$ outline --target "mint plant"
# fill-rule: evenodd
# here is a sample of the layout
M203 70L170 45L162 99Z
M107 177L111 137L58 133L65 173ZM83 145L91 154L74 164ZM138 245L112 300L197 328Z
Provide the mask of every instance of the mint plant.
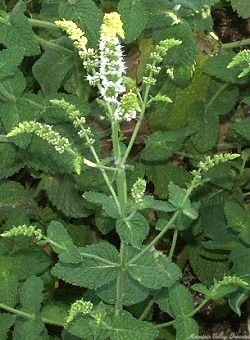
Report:
M6 2L1 5L0 40L5 48L0 51L1 148L2 157L0 191L1 230L0 249L0 309L0 334L3 339L54 339L50 326L56 326L56 336L63 339L188 339L199 335L199 326L195 318L208 303L227 303L240 316L242 303L249 298L249 208L243 197L248 197L249 121L243 116L239 105L222 142L218 132L225 115L235 107L242 96L247 104L248 92L240 89L248 76L248 52L235 53L231 47L239 47L243 42L221 45L212 34L204 35L213 28L210 8L219 1L152 2L145 0L100 2L88 1L42 1L38 20L32 15L34 3L19 1L13 8ZM133 49L132 42L139 48L140 56L135 72L131 68L132 62L126 52ZM244 4L232 0L232 6L241 14ZM194 279L186 277L185 266L190 266ZM143 136L145 121L151 129ZM155 318L154 311L165 317ZM198 293L201 297L200 302L195 301ZM203 46L204 40L208 41L208 48Z

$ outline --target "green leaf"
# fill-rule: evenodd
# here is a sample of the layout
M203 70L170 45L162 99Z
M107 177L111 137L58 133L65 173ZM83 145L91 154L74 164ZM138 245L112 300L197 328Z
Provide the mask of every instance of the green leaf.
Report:
M12 314L2 313L0 315L0 339L2 340L7 339L7 334L9 330L10 327L14 325L16 318L16 316Z
M42 309L41 313L41 317L50 320L55 324L63 324L65 321L68 315L68 306L60 305L53 301L53 305L52 303L44 306Z
M112 328L110 332L110 340L131 340L138 339L151 340L156 339L158 334L158 330L150 323L144 321L140 321L134 318L129 312L124 311L113 319Z
M116 230L120 237L123 241L136 247L140 247L142 243L142 242L146 237L148 234L149 230L149 226L148 222L144 216L138 213L135 213L131 218L123 220L119 219L116 223Z
M126 273L125 276L125 286L123 292L123 303L126 307L127 306L133 305L143 301L147 298L150 293L150 289L140 284L137 280L133 279L130 275ZM117 291L117 280L115 280L111 282L96 289L96 294L105 302L109 304L113 304L114 305L116 301Z
M129 266L128 271L131 276L141 284L146 287L154 289L159 289L163 287L171 287L181 276L181 272L178 266L172 262L169 258L156 250L155 250L151 252L148 252L137 260L136 262Z
M119 218L119 212L116 204L113 198L106 195L102 193L94 192L85 192L83 195L84 198L89 202L97 204L102 205L103 208L108 215L114 218Z
M25 48L25 56L31 56L39 54L40 50L39 44L35 35L32 30L27 17L23 14L26 9L26 7L23 1L19 1L15 6L10 14L2 12L0 18L0 41L4 46L9 47L19 47Z
M231 128L236 134L236 139L238 134L241 138L242 137L248 141L250 140L250 121L247 117L246 119L238 120L234 122L231 126Z
M85 217L90 213L86 209L84 201L81 197L81 195L77 190L76 186L73 180L68 176L54 176L44 175L42 181L40 185L46 192L50 201L56 208L67 216L76 218Z
M242 288L240 288L231 294L228 300L229 305L232 310L236 313L237 313L240 318L241 315L241 310L240 308L243 303L248 299L250 295L250 291Z
M72 46L67 38L64 37L50 42L54 43L45 47L45 51L41 57L36 61L32 68L33 74L36 79L41 87L42 90L45 95L53 94L58 90L68 74L73 70L75 61L75 56L71 48Z
M231 51L223 51L218 55L214 56L208 59L205 62L202 67L203 71L211 76L216 78L222 81L222 82L231 83L238 83L240 82L238 76L238 70L234 68L229 69L227 66L235 55L235 53Z
M231 252L229 258L233 263L232 272L233 273L240 277L241 276L244 278L250 276L250 270L249 265L250 257L249 244L248 246L238 243L237 247L234 248Z
M67 231L60 222L54 221L52 221L49 225L48 227L47 236L50 240L60 245L60 247L58 247L52 243L51 245L54 251L59 254L66 250L68 248L72 246L73 246L73 242Z
M249 4L248 0L231 0L231 3L234 10L236 10L240 17L241 16L242 18L246 18L246 19L250 17L250 11Z
M146 175L148 176L148 180L153 182L154 186L154 194L162 199L166 199L168 196L168 185L171 181L181 186L183 186L190 181L191 177L190 173L183 169L172 164L171 162L166 165L151 165L146 167Z
M161 161L169 159L173 154L181 148L185 139L188 135L187 131L181 128L181 130L162 132L163 131L158 131L150 135L146 143L145 149L141 153L141 158L146 161Z
M230 268L230 265L226 255L221 254L211 250L211 251L205 249L200 246L193 246L188 249L188 256L193 272L204 285L209 286L213 283L213 278L219 279L223 279L224 274L226 274ZM203 269L206 268L206 270Z
M9 182L2 182L0 185L0 211L5 214L10 212L14 209L20 208L25 211L29 214L36 214L38 213L38 209L36 203L33 199L31 195L28 193L20 183L12 181L7 181Z
M186 191L177 185L171 182L168 187L169 189L169 201L173 206L182 211L183 214L191 219L195 219L198 217L198 213L196 208L194 204L192 205L190 200L188 199L190 198L186 198Z
M175 208L172 206L167 202L159 200L155 200L153 196L144 196L141 201L137 204L137 209L141 210L142 209L152 209L158 211L166 212L170 212L175 211Z
M17 157L15 148L11 145L6 144L1 142L0 147L0 157L1 161L0 166L0 179L3 179L8 177L11 176L19 171L23 166L22 162Z
M43 282L40 277L34 276L30 276L24 283L21 288L20 295L20 303L22 307L22 310L26 312L31 314L35 314L38 313L41 307L41 304L43 300Z
M14 272L9 268L7 266L3 266L2 268L1 266L0 277L1 286L0 293L0 303L4 304L10 307L14 307L17 303L18 299L17 300L18 294L18 289L19 287L18 278Z
M82 263L72 264L62 263L60 262L55 265L52 270L52 274L71 284L76 285L83 287L93 288L97 288L110 282L115 279L118 275L119 271L118 262L118 253L115 247L107 242L98 242L100 243L80 248L80 252L82 257Z
M205 103L201 101L202 102L197 102L193 104L192 109L192 115L190 125L198 131L190 138L195 148L201 153L205 153L212 149L215 145L217 141L219 132L219 122L217 112L208 110Z
M35 320L21 321L18 320L15 324L14 332L13 336L13 340L21 340L19 339L26 340L34 339L41 340L49 340L46 336L45 327L44 323L39 320Z
M3 272L10 272L15 273L16 277L20 280L26 279L30 276L39 274L45 271L49 267L51 263L50 259L46 253L41 249L32 248L28 250L19 250L14 252L10 255L6 254L0 257L0 267Z
M169 288L169 301L171 309L175 317L180 318L184 318L188 316L194 309L194 304L192 295L187 288L183 285L179 284L176 284Z
M99 205L103 205L103 203L108 197L107 195L102 193L96 192L92 192L88 191L90 192L86 192L83 194L83 198L84 198L88 201L92 203L99 204Z
M76 0L69 2L66 0L62 0L59 4L59 17L74 21L74 22L79 23L80 28L84 31L88 40L89 47L97 47L99 40L99 34L100 28L102 21L102 15L100 10L95 4L93 0L86 0L82 1L80 0Z
M122 21L124 26L125 34L125 39L126 43L130 43L139 37L139 36L146 26L148 17L148 14L145 6L142 0L121 0L118 5L118 12L120 13Z
M25 49L21 47L17 46L11 47L0 51L0 78L2 79L15 73L17 66L19 66L24 56L24 53Z
M197 323L194 319L190 318L177 318L174 320L174 324L173 324L176 330L176 340L190 339L193 337L199 337L199 328Z

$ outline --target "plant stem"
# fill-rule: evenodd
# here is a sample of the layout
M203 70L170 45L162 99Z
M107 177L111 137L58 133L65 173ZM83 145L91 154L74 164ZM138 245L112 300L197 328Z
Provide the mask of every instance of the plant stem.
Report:
M193 311L184 317L188 318L187 317L191 318L192 317L196 314L206 305L209 300L205 299L204 299ZM174 320L164 323L156 325L156 328L163 328L168 327L174 324L175 320Z
M126 269L127 255L127 246L121 239L120 254L120 272L117 279L117 285L116 300L115 311L115 315L118 315L123 308L123 298L125 282Z
M175 221L178 216L180 212L181 211L176 211L172 216L168 223L166 225L158 235L144 248L143 248L141 252L132 258L128 263L128 265L130 265L134 263L139 259L148 251L157 244L157 243L164 235Z
M226 43L222 44L222 48L225 49L236 48L246 45L250 45L250 38L246 38L248 39L242 39L242 40L229 43Z
M178 230L176 229L175 228L172 241L171 246L171 248L169 254L169 258L172 259L176 245L177 241L178 234Z
M142 313L139 318L139 320L144 320L148 315L152 308L154 304L154 301L155 300L151 299L148 304L144 311Z
M25 319L34 320L37 318L39 321L39 319L44 323L53 325L60 326L64 327L65 325L63 322L61 323L57 321L52 320L44 317L40 318L34 314L27 313L8 306L4 304L0 303L0 309L2 309Z
M29 18L28 20L31 26L35 27L39 27L48 29L59 30L58 26L55 24L51 22L47 21L40 20L36 19Z
M8 306L4 304L0 303L0 308L5 310L18 316L22 317L26 319L30 319L35 320L35 316L34 314L30 314L16 309Z

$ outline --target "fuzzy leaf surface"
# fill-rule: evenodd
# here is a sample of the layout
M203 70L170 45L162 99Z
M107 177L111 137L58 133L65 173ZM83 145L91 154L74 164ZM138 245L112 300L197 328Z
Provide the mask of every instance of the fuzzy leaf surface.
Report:
M100 27L102 22L102 15L100 9L98 8L93 0L77 0L69 2L66 0L62 0L64 1L60 1L58 11L59 9L59 17L74 21L79 23L80 28L84 31L88 40L88 44L92 47L97 47L99 36Z
M23 1L19 1L15 6L10 14L5 12L1 13L0 28L0 41L4 46L8 47L12 47L16 46L20 48L21 47L25 48L25 56L31 56L39 54L40 50L39 44L35 35L31 28L27 17L23 14L26 9L26 7Z
M124 311L114 318L112 325L112 329L110 332L110 340L129 340L140 339L151 340L156 339L157 335L158 335L158 331L153 325L149 323L144 321L140 321L134 318L130 313Z
M116 278L119 272L118 263L118 253L114 246L113 246L107 242L100 242L100 243L88 246L81 248L81 255L83 259L82 263L73 264L60 262L55 265L52 270L52 274L71 284L81 286L79 287L97 288L110 282Z
M138 38L138 37L146 26L148 17L148 14L145 6L142 0L121 0L119 3L118 8L118 12L120 13L122 21L124 26L125 34L125 39L126 43L130 43L136 39Z
M30 276L24 283L21 289L20 294L20 303L22 307L22 310L26 312L31 314L39 312L43 298L43 288L44 288L42 279L40 277L34 276Z
M146 237L148 234L149 230L149 226L148 222L143 215L142 215L138 213L134 214L132 218L125 220L117 220L116 225L116 229L118 233L123 241L136 247L140 247L142 242Z
M171 261L168 257L157 251L148 252L134 263L129 266L128 271L131 276L141 284L146 287L153 289L159 289L165 287L171 287L181 276L181 272L178 266Z

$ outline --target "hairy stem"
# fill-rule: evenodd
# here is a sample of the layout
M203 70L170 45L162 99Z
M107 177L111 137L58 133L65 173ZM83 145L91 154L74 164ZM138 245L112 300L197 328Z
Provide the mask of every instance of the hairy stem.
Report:
M118 315L123 308L123 298L125 282L126 269L127 255L127 245L122 241L121 240L120 253L120 272L117 279L117 285L116 300L115 311L115 315Z
M178 230L176 229L175 228L172 241L171 246L171 248L169 254L169 258L172 259L176 245L177 244Z
M248 39L244 39L237 41L229 43L226 43L222 44L222 48L225 49L238 48L245 45L250 45L250 38L246 38Z
M46 21L30 18L28 20L31 26L36 27L44 28L48 29L59 30L58 26L52 22Z

